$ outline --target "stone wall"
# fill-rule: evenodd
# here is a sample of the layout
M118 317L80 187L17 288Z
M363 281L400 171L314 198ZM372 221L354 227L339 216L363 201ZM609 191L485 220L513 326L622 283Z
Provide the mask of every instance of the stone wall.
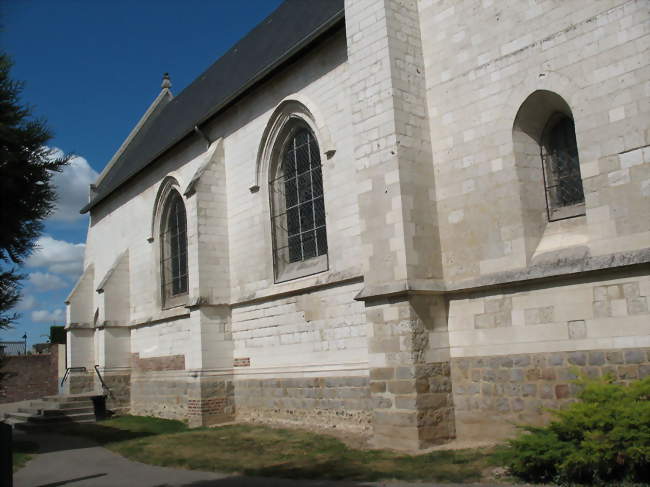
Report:
M647 247L650 240L649 198L650 164L648 117L648 12L646 0L561 1L542 0L534 3L513 0L444 0L419 2L433 158L437 205L445 280L454 281L529 266L540 253L584 245L593 256ZM516 115L527 97L541 90L561 96L573 114L585 200L585 216L550 223L546 214L541 159L526 167L516 155L523 149L514 136ZM549 107L539 106L533 118Z
M58 390L58 347L54 347L50 353L44 354L0 358L0 403L7 403L40 398L46 395L56 394Z
M236 417L238 421L247 421L278 425L289 424L311 429L324 430L333 429L349 431L363 435L368 435L371 428L370 397L367 377L311 377L309 378L286 378L282 379L238 380L235 385Z
M71 394L76 394L94 392L100 390L96 388L95 381L95 372L89 372L87 373L70 373L68 377L67 381L64 385L67 391Z
M106 405L109 410L122 413L128 413L130 408L130 401L131 377L129 372L122 372L104 371L102 374L103 379L110 392L107 396Z
M650 376L650 348L635 348L635 349L575 351L459 358L451 360L451 375L453 383L453 398L456 416L456 427L459 439L489 439L496 440L510 436L514 433L516 424L527 424L542 425L551 418L547 408L560 408L576 398L579 387L574 381L578 376L597 377L608 375L623 383Z

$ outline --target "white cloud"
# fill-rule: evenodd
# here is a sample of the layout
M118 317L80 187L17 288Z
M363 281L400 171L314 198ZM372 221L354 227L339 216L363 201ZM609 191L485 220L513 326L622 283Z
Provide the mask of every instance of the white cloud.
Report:
M77 244L55 239L45 234L37 240L36 244L37 248L34 252L25 262L28 267L45 267L49 272L63 274L76 279L81 273L83 269L83 263L85 244L81 243Z
M33 309L38 303L35 297L31 294L27 294L22 296L19 302L14 309L16 311L27 311Z
M55 205L55 209L49 219L55 221L61 221L72 222L85 217L78 212L88 201L89 189L89 184L93 183L98 176L98 173L92 169L85 158L79 156L75 156L70 160L69 165L64 168L61 173L55 173L52 179L53 184L56 188L57 198ZM63 152L59 148L54 148L51 157L54 158L63 156Z
M31 316L31 320L34 322L60 322L65 320L65 314L63 309L56 309L52 311L44 310L38 310L32 311Z
M29 274L29 280L30 284L34 285L38 291L48 291L65 288L69 284L57 275L48 273L34 272Z

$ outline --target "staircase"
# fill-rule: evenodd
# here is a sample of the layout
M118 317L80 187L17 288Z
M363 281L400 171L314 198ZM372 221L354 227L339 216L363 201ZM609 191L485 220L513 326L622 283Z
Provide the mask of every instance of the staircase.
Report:
M21 407L15 412L5 413L5 422L15 428L27 430L42 427L62 426L72 423L92 423L96 421L95 409L92 398L99 395L95 393L87 393L85 394L78 394L47 396L39 400L31 401L28 406Z

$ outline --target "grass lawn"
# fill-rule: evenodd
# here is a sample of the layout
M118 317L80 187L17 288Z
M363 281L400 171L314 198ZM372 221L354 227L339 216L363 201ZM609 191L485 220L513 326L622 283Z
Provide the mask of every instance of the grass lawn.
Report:
M35 442L17 440L12 441L13 465L13 471L15 472L21 468L32 458L32 454L37 452L38 446Z
M188 429L182 422L143 417L125 416L93 424L73 425L69 433L85 436L128 458L148 464L211 471L239 473L247 475L292 478L343 479L367 481L385 479L420 480L447 482L474 482L482 480L483 472L491 466L491 451L475 450L442 451L412 456L384 450L361 450L350 448L336 438L299 430L273 428L255 425L231 425L214 428Z

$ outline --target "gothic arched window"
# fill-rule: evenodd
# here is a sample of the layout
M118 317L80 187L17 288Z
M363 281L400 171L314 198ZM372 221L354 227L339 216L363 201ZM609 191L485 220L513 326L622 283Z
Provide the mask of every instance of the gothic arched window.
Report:
M276 153L275 170L270 173L269 188L271 203L275 270L276 281L283 281L325 270L327 266L327 238L320 151L318 143L311 130L302 123L295 123L292 127L286 130Z
M541 147L541 154L545 185L549 220L555 220L584 214L584 195L573 119L562 113L556 112L549 119L542 134Z
M160 228L162 296L165 306L172 306L181 303L181 298L188 293L187 235L187 227L185 207L181 195L174 189L169 192L164 204Z

